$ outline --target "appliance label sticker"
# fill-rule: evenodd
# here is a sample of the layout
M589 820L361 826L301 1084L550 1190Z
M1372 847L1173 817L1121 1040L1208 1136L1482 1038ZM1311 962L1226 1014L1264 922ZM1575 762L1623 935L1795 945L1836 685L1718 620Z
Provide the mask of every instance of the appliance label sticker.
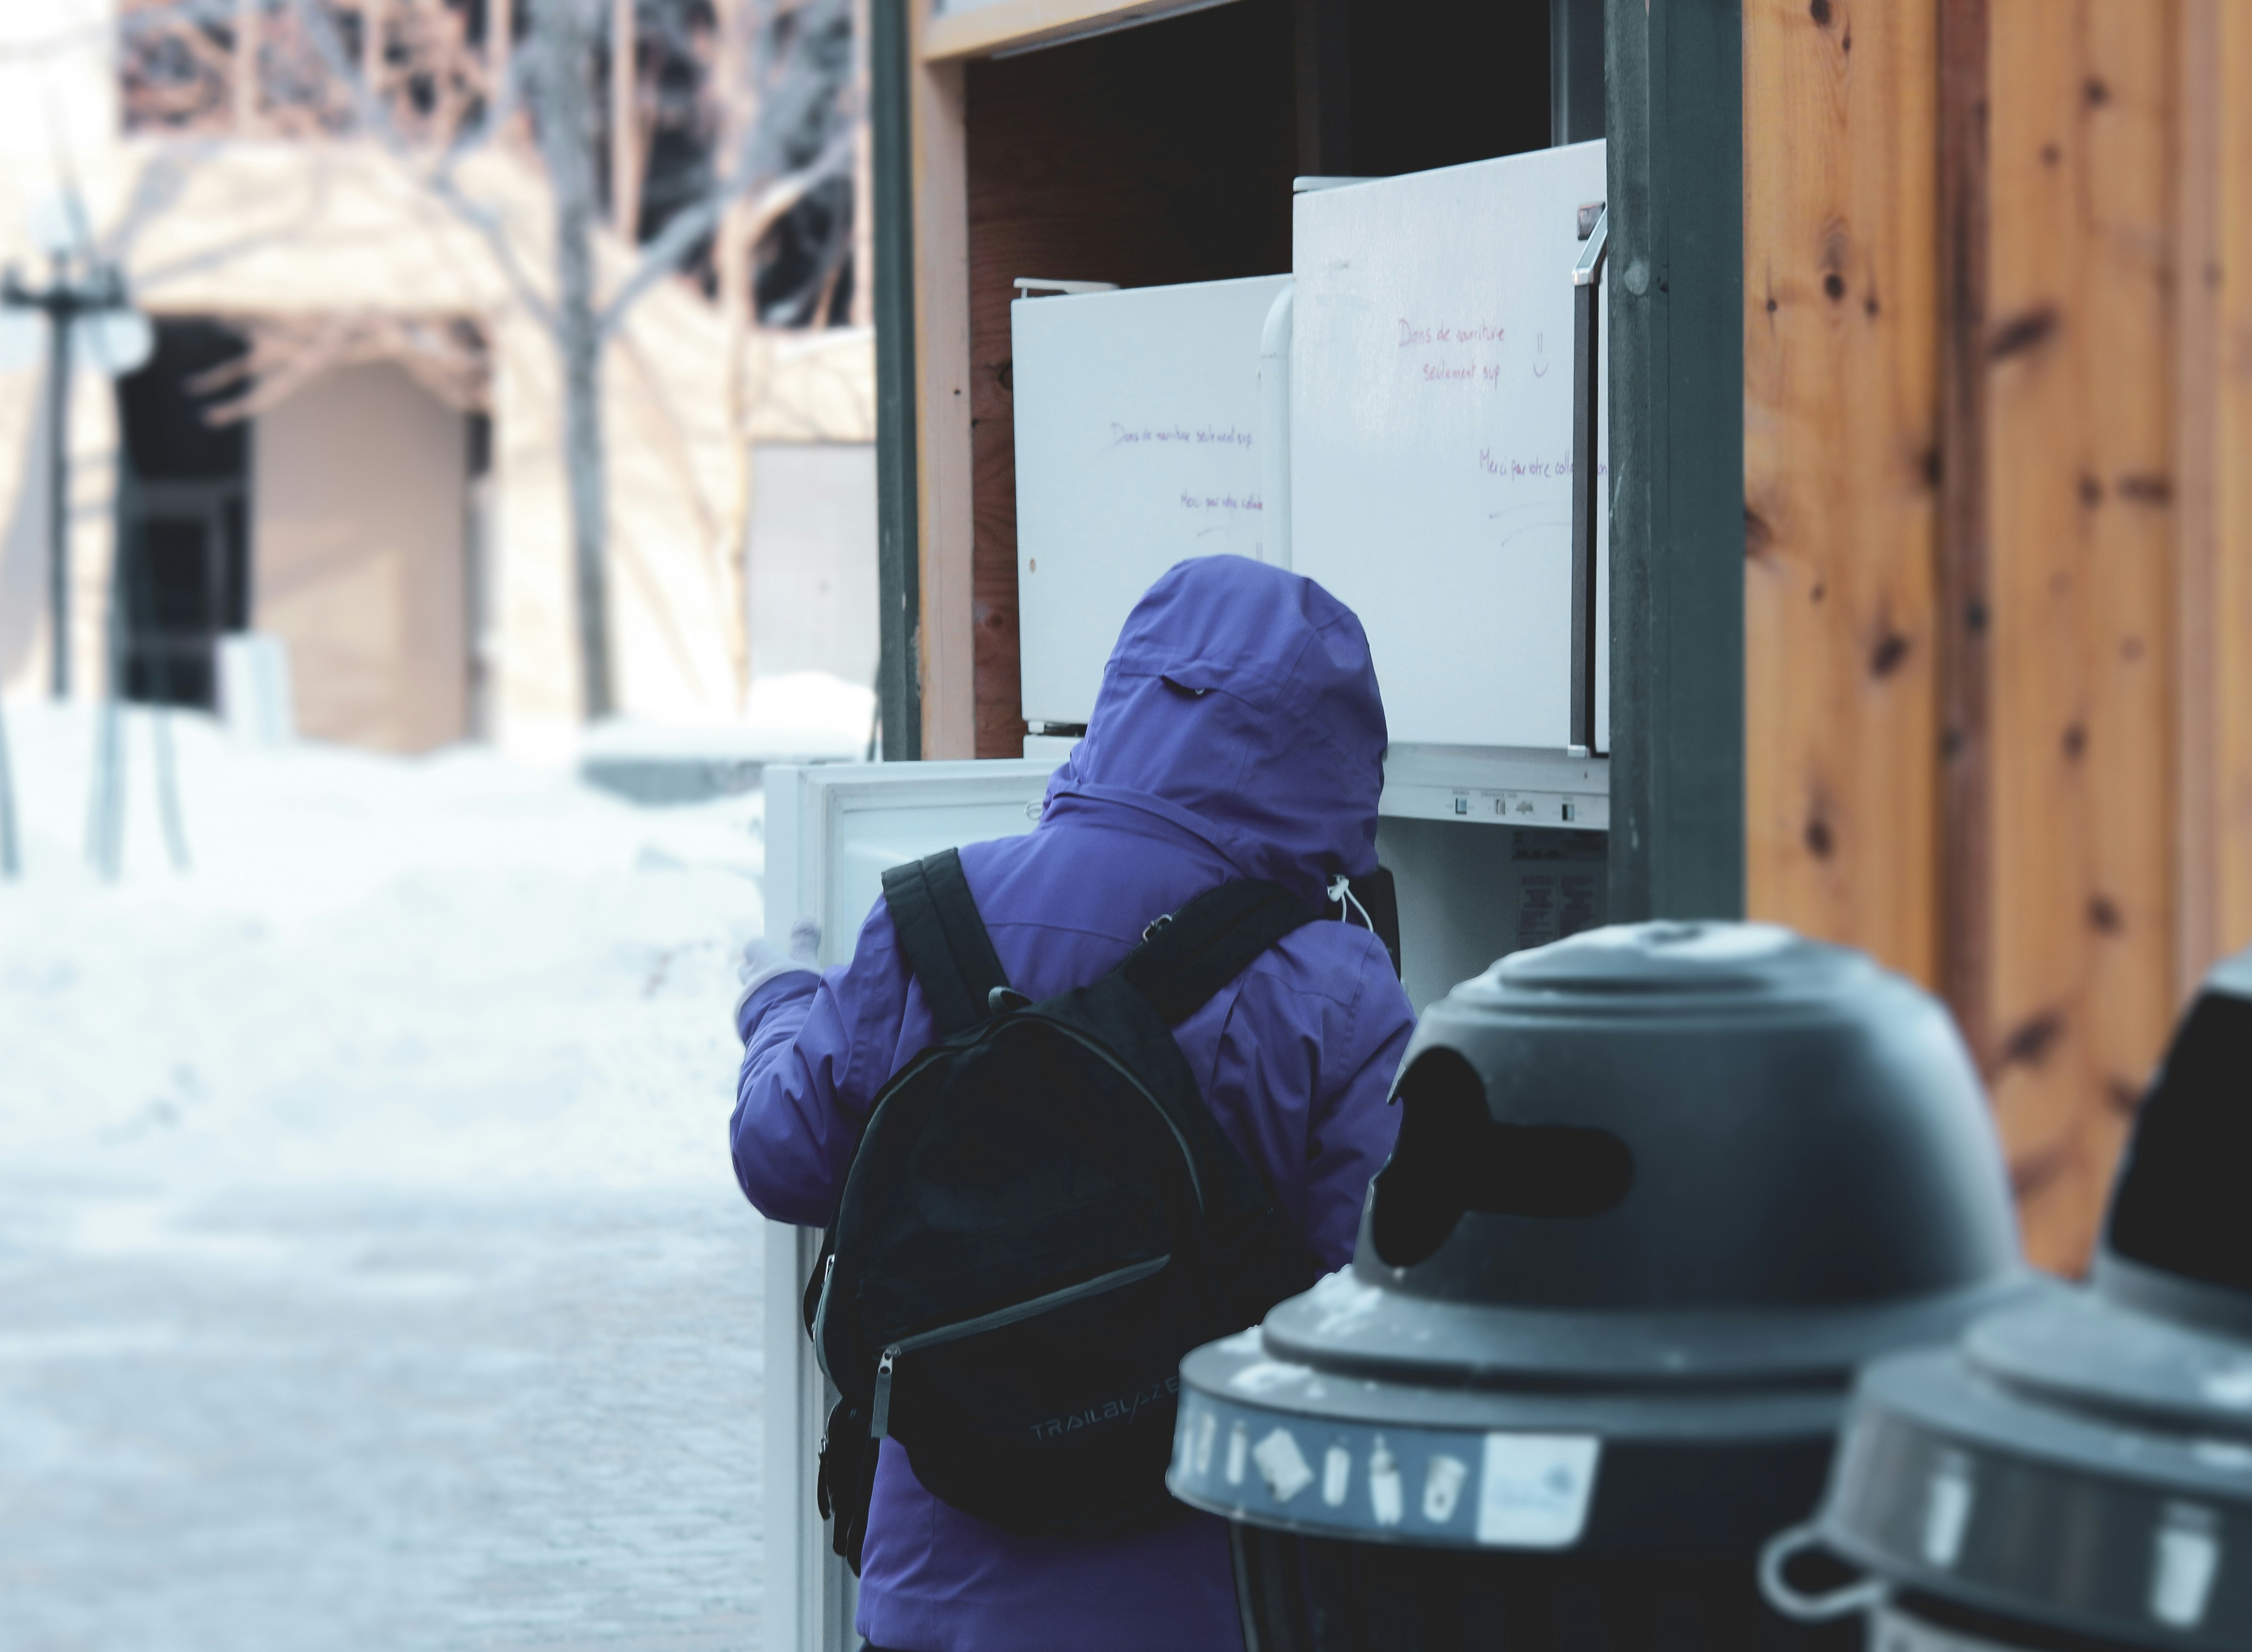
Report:
M1567 1547L1577 1541L1583 1529L1596 1475L1601 1441L1595 1436L1495 1433L1485 1436L1482 1480L1478 1495L1476 1537L1481 1544L1547 1549Z

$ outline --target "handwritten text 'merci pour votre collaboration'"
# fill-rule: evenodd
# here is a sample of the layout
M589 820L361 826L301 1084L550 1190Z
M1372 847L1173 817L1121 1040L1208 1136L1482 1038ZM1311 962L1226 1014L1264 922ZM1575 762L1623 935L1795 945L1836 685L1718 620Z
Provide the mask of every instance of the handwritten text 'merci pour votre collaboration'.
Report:
M1485 474L1512 480L1531 479L1567 478L1574 473L1574 463L1571 458L1544 459L1533 457L1512 457L1497 454L1490 448L1481 447L1477 457L1477 468ZM1608 475L1608 462L1600 462L1596 473L1599 477Z
M1260 511L1263 510L1262 501L1257 494L1240 497L1233 494L1205 495L1184 489L1179 493L1179 503L1182 509L1229 511Z

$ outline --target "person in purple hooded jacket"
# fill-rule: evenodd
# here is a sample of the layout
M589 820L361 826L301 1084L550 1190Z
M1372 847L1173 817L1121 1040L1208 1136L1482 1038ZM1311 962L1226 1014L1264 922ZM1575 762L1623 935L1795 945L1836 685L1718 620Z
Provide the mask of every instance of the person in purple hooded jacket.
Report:
M1039 827L1028 835L963 847L961 862L1009 982L1036 1001L1092 981L1124 958L1151 920L1231 878L1270 878L1320 904L1337 880L1371 874L1387 727L1366 638L1355 615L1314 582L1273 567L1223 554L1179 564L1158 580L1129 615L1109 664L1087 734L1051 781ZM1201 1513L1129 1537L1095 1540L1014 1536L942 1503L921 1487L896 1440L883 1441L865 1544L858 1630L873 1646L901 1652L1240 1651L1241 1643L1224 1524ZM1387 1096L1414 1017L1381 942L1365 927L1321 921L1292 932L1176 1030L1217 1121L1260 1173L1325 1270L1350 1260L1366 1190L1397 1132ZM931 1021L880 900L862 927L851 962L822 975L755 947L736 1024L746 1045L731 1132L736 1175L746 1195L768 1218L825 1225L869 1108L889 1076L934 1040Z

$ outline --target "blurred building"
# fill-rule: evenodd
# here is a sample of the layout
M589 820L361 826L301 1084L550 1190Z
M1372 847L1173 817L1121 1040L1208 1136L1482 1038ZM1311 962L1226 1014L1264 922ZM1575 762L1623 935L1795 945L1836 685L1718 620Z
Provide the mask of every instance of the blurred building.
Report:
M466 142L523 44L489 29L483 0L373 0L352 8L254 0L235 8L66 0L0 21L0 260L41 273L32 224L59 199L81 199L94 251L117 262L158 331L154 359L115 386L81 368L71 405L71 668L79 692L99 691L121 512L137 512L146 552L125 670L134 697L211 705L217 637L251 628L287 643L302 733L403 752L482 735L526 746L568 739L580 706L560 362L552 326L556 198L521 112L487 141ZM749 223L733 208L685 269L650 282L609 339L602 369L613 675L621 714L669 723L725 723L741 715L754 677L815 670L866 684L875 664L872 334L851 322L849 178ZM628 190L606 190L595 248L598 288L626 282L683 192L710 188L713 101L686 99L674 82L716 49L705 37L641 45L634 82L602 105L623 123L589 139ZM45 370L0 374L0 689L44 693L50 672ZM790 265L814 302L761 302ZM610 16L633 43L631 4Z

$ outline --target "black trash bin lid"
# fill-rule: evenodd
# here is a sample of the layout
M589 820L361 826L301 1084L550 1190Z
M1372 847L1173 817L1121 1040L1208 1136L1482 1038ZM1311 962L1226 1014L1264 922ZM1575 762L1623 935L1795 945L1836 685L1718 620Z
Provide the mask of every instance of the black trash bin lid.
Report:
M1170 1484L1183 1501L1256 1525L1388 1544L1623 1554L1742 1554L1816 1503L1852 1371L1875 1352L1948 1340L1972 1318L2034 1288L2018 1260L2006 1181L1980 1086L1945 1011L1928 995L1859 954L1768 926L1677 923L1615 927L1508 958L1427 1010L1403 1061L1401 1142L1372 1193L1353 1267L1273 1310L1261 1328L1198 1350L1186 1360Z
M2128 1646L2252 1652L2252 954L2215 970L2180 1028L2138 1116L2099 1250L2093 1288L1983 1319L1955 1347L1883 1360L1861 1378L1818 1534L1826 1544L1893 1585L2007 1620Z

